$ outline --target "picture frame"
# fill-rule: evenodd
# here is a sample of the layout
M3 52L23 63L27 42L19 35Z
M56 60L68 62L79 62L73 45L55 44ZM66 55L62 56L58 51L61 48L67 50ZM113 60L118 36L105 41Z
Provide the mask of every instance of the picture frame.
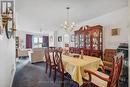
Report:
M58 36L58 42L62 42L62 36Z
M114 36L120 35L119 34L119 30L121 29L117 28L113 28L111 31L111 35Z

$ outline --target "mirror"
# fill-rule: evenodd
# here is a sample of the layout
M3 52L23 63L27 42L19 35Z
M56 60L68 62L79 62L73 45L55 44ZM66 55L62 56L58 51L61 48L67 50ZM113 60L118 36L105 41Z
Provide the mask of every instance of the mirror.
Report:
M9 40L13 34L13 11L14 7L13 9L14 2L12 1L1 1L1 7L2 11L1 9L2 16L2 20L3 28L5 28L6 35Z
M13 31L12 30L12 25L13 25L12 21L8 21L7 25L5 26L5 30L7 38L10 39L12 35Z

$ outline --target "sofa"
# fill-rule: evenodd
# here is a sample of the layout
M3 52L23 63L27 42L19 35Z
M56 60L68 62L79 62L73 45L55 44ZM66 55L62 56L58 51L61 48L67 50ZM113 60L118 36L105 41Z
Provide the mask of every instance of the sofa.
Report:
M44 48L34 48L32 49L31 58L31 63L34 63L43 61L44 55Z
M29 50L27 49L19 49L18 47L17 52L17 57L28 57L29 56L28 53Z

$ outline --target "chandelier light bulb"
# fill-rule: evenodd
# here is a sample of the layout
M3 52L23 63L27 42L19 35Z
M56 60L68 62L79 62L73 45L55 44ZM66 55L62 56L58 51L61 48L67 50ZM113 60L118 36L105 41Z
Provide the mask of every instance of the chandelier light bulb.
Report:
M64 25L68 25L68 22L66 21L65 20Z
M72 25L75 25L75 22L72 22Z
M0 40L4 39L3 38L3 35L0 35Z
M71 25L71 29L72 28L75 26Z

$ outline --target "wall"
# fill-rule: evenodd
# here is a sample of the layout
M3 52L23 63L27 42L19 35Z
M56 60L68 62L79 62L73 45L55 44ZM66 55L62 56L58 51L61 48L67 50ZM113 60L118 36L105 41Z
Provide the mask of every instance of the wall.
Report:
M31 33L33 30L33 32L37 32L40 31L40 28L35 25L37 24L36 21L32 21L28 18L26 16L22 15L17 12L16 13L16 22L17 26L16 26L18 30L21 30L26 31L31 29ZM38 28L39 28L39 29L38 30ZM36 29L37 29L37 30L36 31Z
M54 46L57 47L58 46L57 43L58 45L57 36L57 31L55 31L54 34Z
M71 35L70 37L71 32L67 32L63 30L59 30L55 33L58 35L55 35L55 40L57 43L54 45L57 47L64 47L66 43L69 44L70 43L70 39ZM60 35L62 37L62 41L60 42L58 42L58 38Z
M128 7L126 7L115 11L99 17L92 19L88 21L86 21L80 24L79 26L90 25L90 26L97 25L98 25L98 24L103 26L103 30L104 36L103 34L104 39L103 37L104 48L117 48L119 45L119 43L124 42L128 42ZM114 28L120 28L120 34L116 36L112 36L111 33L111 29Z
M21 49L25 49L26 47L26 33L23 31L16 31L16 36L20 37L19 38L19 46Z
M11 87L13 80L16 68L15 61L15 41L12 37L12 39L7 39L5 32L3 33L3 37L4 38L0 39L0 87ZM1 16L0 18L0 23L1 21ZM1 6L1 2L0 4Z
M15 43L14 39L7 39L5 35L5 33L3 34L4 36L2 40L0 40L0 70L1 68L0 73L0 87L12 87L9 85L11 85L14 75L16 67L15 66Z
M55 43L54 34L56 32L50 32L49 35L49 47L54 47L54 43L55 45L54 41Z

